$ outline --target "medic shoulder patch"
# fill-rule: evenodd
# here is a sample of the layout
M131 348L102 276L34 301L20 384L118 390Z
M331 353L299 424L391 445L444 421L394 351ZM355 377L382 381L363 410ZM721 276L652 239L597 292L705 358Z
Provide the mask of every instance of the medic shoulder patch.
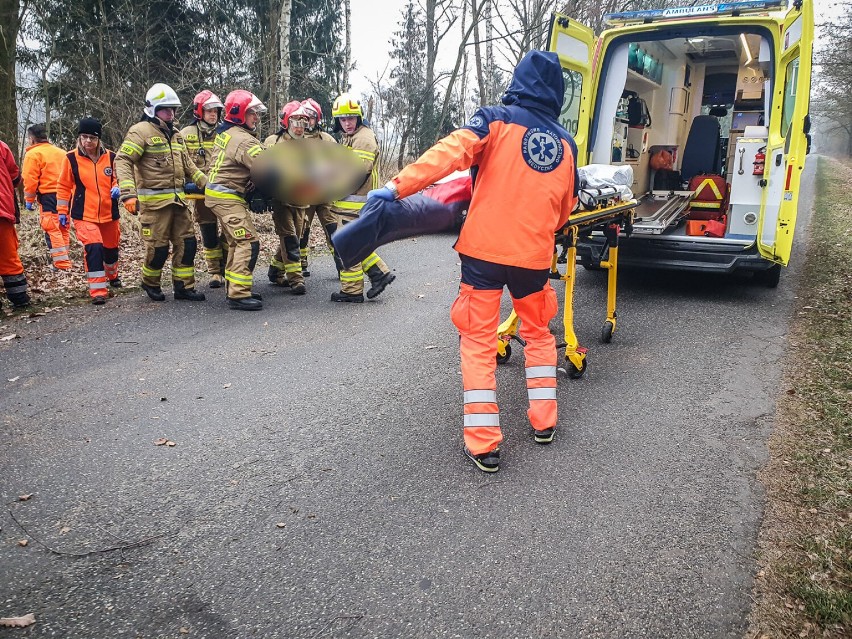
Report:
M527 165L538 172L547 173L558 167L562 162L564 151L562 141L556 133L545 128L535 127L527 130L522 140L522 154Z

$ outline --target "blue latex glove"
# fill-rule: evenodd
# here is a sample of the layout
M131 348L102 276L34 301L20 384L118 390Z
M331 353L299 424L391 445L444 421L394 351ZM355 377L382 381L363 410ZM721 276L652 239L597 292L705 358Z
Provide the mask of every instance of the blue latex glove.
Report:
M67 227L68 225L68 216L65 214L59 214L58 216L59 222L62 227Z
M110 193L111 199L116 200L120 197L120 188L117 186L113 186L111 189Z
M192 182L187 182L184 186L184 193L189 194L195 195L202 194L202 192L196 184Z
M371 199L375 198L387 201L394 201L395 199L394 193L387 187L383 187L381 188L368 191L367 198Z
M36 207L34 202L26 202L25 206L27 210L32 211L34 211Z

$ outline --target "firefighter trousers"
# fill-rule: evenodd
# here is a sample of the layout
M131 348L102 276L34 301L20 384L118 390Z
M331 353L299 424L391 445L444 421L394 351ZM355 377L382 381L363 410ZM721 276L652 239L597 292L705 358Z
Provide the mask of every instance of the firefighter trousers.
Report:
M70 270L72 266L69 256L69 224L63 227L58 221L56 193L38 194L38 201L40 205L39 219L41 227L45 235L45 239L53 265L60 270Z
M549 322L557 313L557 295L549 283L548 270L536 270L501 265L472 258L462 255L462 272L459 296L452 305L451 318L460 335L461 368L464 393L464 443L473 454L481 454L496 449L502 440L496 391L496 344L503 287L508 288L515 310L521 320L520 335L527 342L524 349L526 382L529 406L527 413L532 426L536 431L555 427L557 419L556 388L556 341L549 329Z
M226 259L227 243L224 234L219 232L218 222L214 213L205 203L203 199L194 200L193 212L194 221L198 224L204 250L204 257L209 275L223 275Z
M0 275L6 295L12 304L16 306L22 306L29 303L28 287L22 264L18 252L19 242L14 222L6 219L0 219Z
M227 297L234 299L243 299L251 297L254 270L260 250L260 241L248 206L244 201L226 200L220 203L218 202L211 207L221 226L227 242L227 260L225 266L225 277L227 285Z
M190 213L186 206L175 203L155 210L146 210L144 204L140 214L141 234L146 250L146 254L142 269L142 282L148 286L159 287L161 283L162 270L168 258L170 243L172 252L172 281L186 289L193 289L195 285L195 276L194 261L197 248L197 243Z
M304 284L304 279L300 257L299 242L305 221L305 209L276 202L272 203L272 218L276 234L280 241L279 247L271 262L272 266L284 272L287 281L293 286Z
M108 296L108 282L118 280L118 268L120 233L120 220L114 220L104 223L96 223L74 219L72 223L77 237L84 249L87 278L90 296L95 298Z
M338 218L336 214L331 211L330 205L325 204L308 207L306 211L305 223L301 236L299 246L303 272L308 270L308 263L309 243L311 227L315 216L318 218L323 228L326 238L326 243L333 255L338 273L343 269L342 263L336 254L331 239L338 226Z
M359 264L342 268L339 273L339 277L341 284L341 292L345 294L354 295L362 295L364 290L364 283L363 279L365 274L369 277L371 283L375 283L385 275L391 271L381 258L374 252Z

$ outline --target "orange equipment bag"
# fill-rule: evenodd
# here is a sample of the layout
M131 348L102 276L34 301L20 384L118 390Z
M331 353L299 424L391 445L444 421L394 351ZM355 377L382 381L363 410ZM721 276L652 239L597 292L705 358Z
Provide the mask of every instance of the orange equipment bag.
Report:
M729 188L723 176L712 174L700 174L690 179L688 189L695 192L694 198L690 203L687 217L692 220L712 220L721 218L726 212Z
M693 236L717 237L719 238L724 237L726 229L726 216L723 215L719 220L687 220L686 225L686 235Z

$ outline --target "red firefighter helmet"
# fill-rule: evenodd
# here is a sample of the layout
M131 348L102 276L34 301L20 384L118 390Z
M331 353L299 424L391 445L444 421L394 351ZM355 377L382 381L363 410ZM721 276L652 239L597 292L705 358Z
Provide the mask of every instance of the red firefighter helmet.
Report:
M323 117L321 108L318 102L311 98L306 98L301 104L306 107L310 109L316 113L316 118L318 123L322 121Z
M224 106L218 96L209 90L203 90L196 95L193 99L192 110L194 117L198 120L202 120L204 110L210 109L212 108L223 109Z
M293 100L282 107L279 120L282 128L286 129L288 126L289 118L290 114L300 107L301 103L297 100Z
M233 124L244 125L246 121L246 115L248 111L255 111L261 113L266 111L265 105L252 93L245 90L239 89L231 92L226 98L224 105L225 112L224 119L225 121Z

